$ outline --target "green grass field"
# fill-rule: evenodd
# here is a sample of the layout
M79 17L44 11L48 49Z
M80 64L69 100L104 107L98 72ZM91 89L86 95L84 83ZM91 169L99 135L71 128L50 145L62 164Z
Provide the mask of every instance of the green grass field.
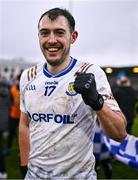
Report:
M21 179L19 168L19 154L18 143L17 138L15 138L13 148L11 155L7 156L6 159L6 164L8 175L8 179ZM113 169L113 179L138 179L138 170L131 168L126 165L119 162L120 161L114 161L114 159L112 163ZM133 129L133 134L138 137L138 117L136 117L134 122ZM98 179L104 179L104 173L102 168L101 167L100 172Z

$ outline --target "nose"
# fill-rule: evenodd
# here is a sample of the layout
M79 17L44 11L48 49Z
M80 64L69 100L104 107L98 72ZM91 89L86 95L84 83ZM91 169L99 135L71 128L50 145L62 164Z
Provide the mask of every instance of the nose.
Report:
M48 42L51 44L58 42L57 41L55 36L52 32L49 36Z

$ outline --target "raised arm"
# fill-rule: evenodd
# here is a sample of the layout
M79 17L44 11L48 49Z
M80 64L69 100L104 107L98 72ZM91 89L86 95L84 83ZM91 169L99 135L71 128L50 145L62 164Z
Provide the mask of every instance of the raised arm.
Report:
M100 121L104 131L111 138L118 141L122 141L126 136L127 135L126 130L126 120L124 116L121 111L114 111L109 107L106 104L101 94L99 94L96 88L96 84L94 74L90 73L79 73L75 79L74 86L75 91L81 94L82 97L85 103L85 104L89 105L92 109L96 111L98 118Z

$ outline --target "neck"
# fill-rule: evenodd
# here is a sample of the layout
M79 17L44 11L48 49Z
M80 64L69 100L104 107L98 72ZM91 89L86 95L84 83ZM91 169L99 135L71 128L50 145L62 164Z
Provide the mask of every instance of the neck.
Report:
M70 57L66 58L66 59L62 64L55 66L53 66L47 63L47 69L50 73L55 74L59 73L60 72L66 68L67 66L68 68L68 64L69 65L71 61L71 57Z

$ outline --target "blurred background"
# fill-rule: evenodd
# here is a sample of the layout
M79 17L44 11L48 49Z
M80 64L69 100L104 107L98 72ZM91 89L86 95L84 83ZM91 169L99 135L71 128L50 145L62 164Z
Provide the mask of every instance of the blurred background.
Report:
M72 56L82 60L88 61L92 63L97 64L104 70L111 85L113 85L119 73L123 71L128 76L135 91L138 92L138 0L51 0L0 0L0 28L1 26L0 35L0 79L8 81L10 85L11 85L17 76L25 69L35 64L45 60L40 50L37 34L38 34L37 28L39 17L40 19L41 14L51 8L58 7L67 8L72 13L76 20L76 29L79 34L77 41L71 48L71 52ZM19 157L17 137L16 135L13 145L13 151L10 156L6 156L6 166L9 178L16 179L20 178L19 167ZM119 162L114 162L113 178L138 179L138 171L124 165ZM138 130L137 115L133 118L135 119L132 130L132 134L138 136ZM101 172L100 178L104 177L103 173Z
M44 58L40 50L37 35L37 26L40 15L50 8L57 7L61 7L69 9L76 19L76 29L79 33L78 39L72 47L72 56L76 57L81 60L85 60L100 65L105 71L111 77L117 74L119 68L124 68L130 76L134 79L138 72L138 0L74 0L11 0L0 0L0 25L1 29L0 36L0 73L6 76L10 74L16 73L18 68L21 70L34 63L44 61ZM138 82L134 80L135 87Z

